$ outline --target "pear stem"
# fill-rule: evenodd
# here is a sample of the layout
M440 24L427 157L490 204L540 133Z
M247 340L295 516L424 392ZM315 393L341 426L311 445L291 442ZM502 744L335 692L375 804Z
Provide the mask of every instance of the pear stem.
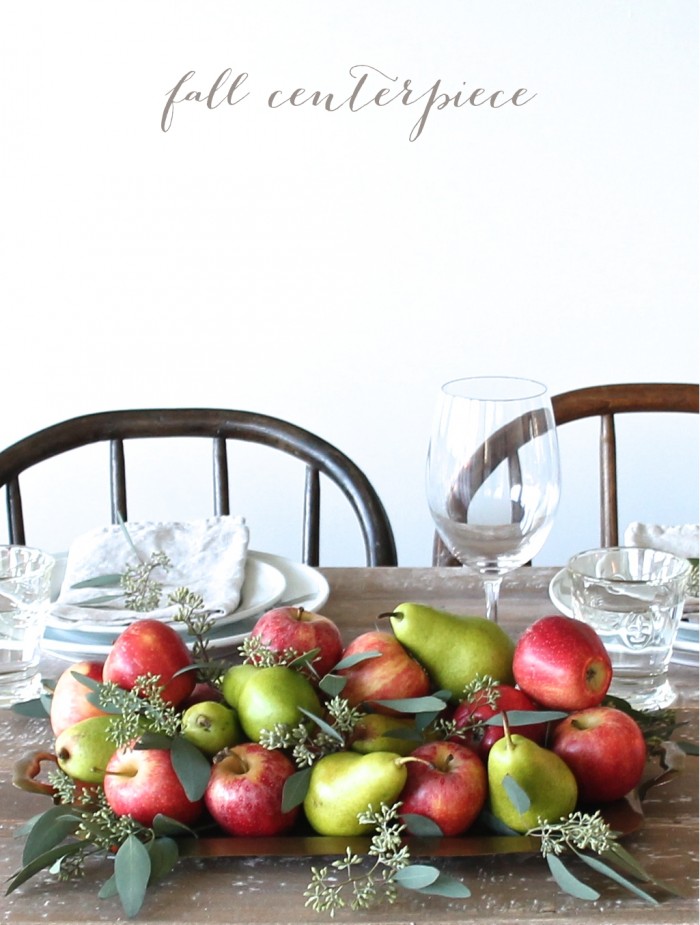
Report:
M422 764L429 767L433 767L433 764L429 761L425 759L415 756L402 756L404 757L397 758L395 763L398 765L402 765L404 764L413 762Z
M504 737L505 737L508 750L512 752L514 747L511 736L510 731L510 726L508 720L507 713L505 710L502 714L503 721Z

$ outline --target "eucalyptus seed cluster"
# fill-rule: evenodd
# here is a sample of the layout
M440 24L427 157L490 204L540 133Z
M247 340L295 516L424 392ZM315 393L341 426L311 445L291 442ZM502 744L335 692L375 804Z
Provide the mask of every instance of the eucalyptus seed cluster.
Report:
M214 665L209 656L209 644L208 635L215 625L215 621L210 610L205 610L203 596L182 587L177 589L169 595L168 602L179 608L173 620L185 624L189 635L193 637L192 653L194 661L200 663L200 675L202 679L215 682L223 673L221 668ZM201 663L207 663L206 669Z
M127 609L139 612L148 612L156 609L159 605L163 587L162 583L157 582L152 579L152 572L159 568L166 570L173 564L165 552L155 551L146 561L140 561L135 565L128 565L121 577L120 583L125 595L124 605Z
M265 729L261 731L260 744L267 749L281 749L290 751L298 768L311 767L321 756L345 749L348 739L362 715L362 711L349 705L348 701L338 695L328 701L326 708L330 723L319 726L313 732L304 722L292 727L287 724L277 724L270 730Z
M367 859L353 853L348 847L344 856L321 868L312 867L312 879L305 892L306 904L315 911L327 913L332 918L336 912L346 906L345 894L351 893L350 906L352 910L367 909L381 897L389 903L395 902L397 896L396 873L410 864L410 853L402 838L404 827L398 820L399 804L388 806L383 803L377 812L371 805L364 813L358 814L358 821L375 827L367 855L376 859L368 870L361 871ZM339 881L335 872L345 872L345 878Z
M144 718L148 721L150 731L161 733L168 736L175 736L181 731L182 723L181 716L172 705L164 700L162 694L163 687L160 676L148 674L137 677L131 690L125 690L113 682L104 682L100 687L99 696L99 705L104 709L114 714L108 728L107 734L117 747L122 747L142 734Z
M599 810L591 815L576 811L557 823L550 823L538 818L538 827L525 833L541 839L541 852L544 857L550 854L561 855L566 849L590 850L597 854L604 854L612 848L616 841L615 836L610 827L603 819Z

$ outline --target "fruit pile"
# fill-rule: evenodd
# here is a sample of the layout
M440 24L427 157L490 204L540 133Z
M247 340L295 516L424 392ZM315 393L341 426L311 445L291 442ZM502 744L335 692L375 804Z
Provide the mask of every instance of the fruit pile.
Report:
M386 616L388 629L365 632L344 646L338 628L329 618L289 606L264 613L253 629L243 664L222 666L216 683L197 680L198 669L181 635L165 623L141 618L118 636L104 664L86 661L71 666L59 677L49 706L56 762L78 788L100 788L111 812L148 828L163 816L185 827L214 823L231 836L269 836L309 827L319 835L365 835L373 826L360 818L368 809L400 803L402 819L425 818L447 837L466 833L478 819L490 818L503 829L523 833L546 821L558 821L579 806L617 800L638 785L646 760L646 743L637 723L625 712L602 704L613 674L608 656L596 633L583 623L561 616L545 616L528 627L515 644L500 626L479 617L461 617L415 603L404 603ZM122 731L126 720L132 736L118 745L110 735L117 711L99 697L107 686L138 694L120 708Z

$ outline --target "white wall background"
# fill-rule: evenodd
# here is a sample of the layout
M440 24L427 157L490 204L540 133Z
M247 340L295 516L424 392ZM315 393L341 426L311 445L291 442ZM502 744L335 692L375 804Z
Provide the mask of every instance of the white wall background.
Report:
M110 408L190 405L254 409L292 420L330 439L365 469L384 501L395 528L401 565L428 564L433 530L424 500L423 465L434 400L442 381L464 375L505 373L539 378L554 392L603 382L698 380L698 9L695 0L434 0L356 0L352 5L316 0L119 0L36 0L5 6L0 36L1 228L4 393L0 445L69 416ZM674 416L662 422L621 421L622 521L695 522L698 516L698 443L696 418ZM372 89L410 82L422 94L439 79L445 92L526 88L537 96L524 106L446 108L432 112L419 139L408 140L423 104L326 111L310 106L269 108L269 93L303 87L346 99L355 87L351 66L372 65L397 81L370 80ZM28 513L30 542L56 549L108 516L97 477L89 474L95 453L83 453L77 462L31 480L38 506ZM564 482L560 517L538 562L555 563L599 540L593 423L561 430ZM188 517L208 512L208 469L208 447L168 446L164 477L146 452L130 516ZM257 482L237 495L235 506L250 519L253 546L298 557L297 535L283 523L292 477L247 459L240 464ZM218 74L247 72L247 98L237 105L179 104L169 133L159 127L166 94L189 69L197 72L186 88L208 91ZM357 564L363 559L354 529L332 498L333 525L323 553L326 564ZM88 496L79 514L72 511L74 475ZM657 488L658 468L668 468L669 484Z

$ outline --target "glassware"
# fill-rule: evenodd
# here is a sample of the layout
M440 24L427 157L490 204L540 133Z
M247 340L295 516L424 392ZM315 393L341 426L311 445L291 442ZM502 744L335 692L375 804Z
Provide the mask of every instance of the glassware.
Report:
M545 385L534 381L511 377L476 377L450 381L441 388L428 452L426 477L428 504L439 535L453 556L462 564L479 573L485 585L487 618L496 621L500 584L504 574L528 562L540 550L551 529L559 499L560 487L559 459L555 420Z
M41 692L41 680L39 672L40 646L50 599L50 581L55 559L39 550L26 546L0 546L0 706L8 706L16 702L36 698Z
M615 547L587 551L574 556L567 565L571 583L573 616L593 627L601 638L610 656L613 668L613 678L609 692L624 699L638 710L658 710L669 706L676 696L668 680L668 670L675 638L681 618L691 566L689 561L652 548Z

